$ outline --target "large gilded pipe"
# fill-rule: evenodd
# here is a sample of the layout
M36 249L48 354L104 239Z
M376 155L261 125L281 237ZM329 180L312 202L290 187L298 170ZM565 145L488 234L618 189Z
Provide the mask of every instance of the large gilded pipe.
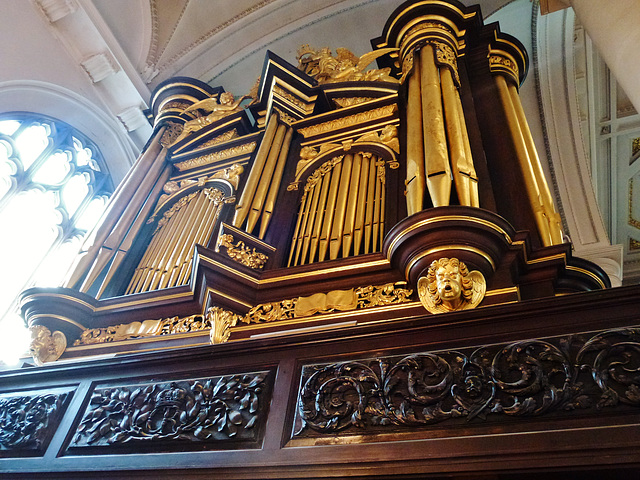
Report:
M315 223L315 219L318 211L318 206L321 190L321 185L319 181L313 185L313 194L311 204L308 215L308 218L303 238L302 251L300 264L311 263L311 259L307 259L312 234Z
M362 164L360 171L358 194L357 201L357 213L355 219L353 242L354 255L359 255L362 244L362 239L364 231L364 227L366 207L368 188L369 163L372 156L372 153L363 153Z
M322 183L320 189L320 196L318 204L317 212L312 233L309 254L309 263L311 263L315 257L317 252L321 233L327 214L326 210L327 200L330 188L331 176L330 171L323 174Z
M549 228L549 224L545 214L538 186L526 145L525 139L516 112L506 80L502 74L494 76L499 92L500 99L505 111L509 130L513 139L517 157L523 176L528 197L532 207L537 227L544 246L548 246L553 244Z
M434 47L428 43L422 47L420 59L420 82L422 106L424 153L424 157L427 187L434 207L448 206L451 192L451 173L448 154L446 134L444 128L444 119L442 103L442 98L438 68L435 62Z
M308 192L305 191L302 198L297 220L296 225L292 239L290 252L288 264L289 267L296 264L291 262L293 262L299 249L299 245L301 241L301 229L303 221L304 213L306 207L308 196L309 198Z
M334 219L336 215L336 206L340 187L340 183L342 168L342 160L336 164L331 171L331 179L323 223L319 243L319 256L318 261L324 261L328 251Z
M278 124L278 114L274 112L269 119L266 128L264 136L257 153L255 159L239 201L236 206L236 211L233 220L233 226L240 228L250 211L254 196L256 190L262 174L263 169L273 142Z
M161 195L164 185L169 179L171 172L171 166L167 165L165 168L153 189L128 232L118 248L107 273L96 295L97 300L100 298L111 281L122 263L133 244L134 240L138 235L151 213L156 203L156 199Z
M510 94L524 138L530 162L538 187L545 214L548 222L551 239L552 244L563 244L562 225L560 216L555 210L552 198L533 139L516 86L512 84L508 84Z
M477 200L477 179L470 154L470 150L464 118L460 114L462 110L459 95L453 79L452 73L449 67L440 67L440 73L441 85L447 133L447 137L449 141L449 150L454 181L460 204L466 206L478 207Z
M349 195L348 188L344 188L349 184L353 161L353 154L346 154L342 162L342 171L340 179L340 187L338 194L335 210L335 215L329 245L329 258L332 260L337 259L339 254L342 243L342 239L346 213L346 208Z
M99 250L94 262L82 284L80 291L84 293L88 291L104 269L109 263L130 227L156 183L164 167L164 161L167 152L164 147L161 152L150 166L145 177L136 188L132 197L130 197L127 207L124 211Z
M264 210L261 221L259 233L259 238L264 239L275 205L276 198L279 190L283 175L284 169L288 155L291 142L293 135L293 129L288 127L279 155L275 170L272 177L268 193L264 205Z
M371 157L369 165L369 170L367 192L367 196L364 226L364 255L372 252L371 247L374 216L375 188L377 177L377 168L376 163L377 159L376 155Z
M353 242L356 214L356 209L358 205L357 199L359 198L358 188L361 174L362 158L361 152L354 155L348 190L349 192L349 200L346 206L345 219L343 231L342 248L342 256L345 257L349 256Z
M269 153L267 157L262 174L255 193L248 216L245 231L252 232L260 217L267 194L274 172L276 168L276 164L280 156L282 146L288 127L284 124L279 124Z
M406 191L406 196L408 215L416 213L422 210L426 185L426 181L424 159L422 103L420 89L420 51L415 51L413 70L408 79L408 99L406 107L407 122L406 159L407 164Z

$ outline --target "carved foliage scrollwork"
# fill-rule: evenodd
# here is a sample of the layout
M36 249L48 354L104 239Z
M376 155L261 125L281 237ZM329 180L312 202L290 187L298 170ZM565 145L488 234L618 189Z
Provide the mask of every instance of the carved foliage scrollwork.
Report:
M244 241L238 241L235 245L233 236L230 234L221 234L218 240L218 247L225 247L227 255L233 260L246 266L253 269L261 270L268 260L268 256L245 245Z
M303 368L301 388L298 396L297 437L342 430L346 431L380 433L387 425L416 426L433 424L456 418L464 418L468 421L485 421L491 418L532 416L583 409L599 410L606 407L640 406L640 328L608 330L591 337L574 337L524 341L469 350L414 354L404 357L389 357L324 365L308 365Z
M228 440L233 438L252 441L257 439L259 425L265 421L267 401L266 386L268 371L201 379L101 388L95 390L69 447L101 446L116 445L134 442L180 441L185 442L211 442Z
M66 402L70 395L69 391L50 393L35 395L24 395L0 396L0 451L20 449L38 452L44 450L53 435L62 416Z

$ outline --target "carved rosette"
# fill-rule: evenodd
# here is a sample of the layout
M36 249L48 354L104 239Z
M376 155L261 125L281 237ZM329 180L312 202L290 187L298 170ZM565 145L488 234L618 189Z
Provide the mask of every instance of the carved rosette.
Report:
M26 450L43 453L54 433L64 412L66 401L70 396L70 391L60 392L51 391L47 393L31 395L0 395L0 451L10 450Z
M397 356L303 367L301 386L299 393L295 436L315 436L340 431L356 433L382 433L390 426L413 427L437 423L457 418L478 422L549 414L566 415L577 409L620 408L623 415L630 407L640 407L640 328L608 330L592 336L557 337L543 340L533 340L455 351L420 353L403 357Z
M95 389L69 448L93 446L109 446L136 443L140 445L152 445L159 442L218 442L233 439L257 442L260 427L266 419L266 410L268 406L267 383L269 371L197 379L100 388Z

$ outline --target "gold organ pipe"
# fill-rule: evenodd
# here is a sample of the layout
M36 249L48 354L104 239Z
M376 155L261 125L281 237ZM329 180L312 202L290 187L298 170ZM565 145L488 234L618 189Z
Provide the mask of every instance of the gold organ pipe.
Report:
M157 252L164 243L164 240L173 226L167 223L153 233L150 241L136 269L127 289L126 294L133 293L137 293L146 279L147 273L150 269L152 265L151 259L155 258Z
M408 215L422 211L425 191L425 171L423 137L423 122L420 87L420 51L414 51L414 63L413 70L408 79L408 99L406 107L407 123L406 158L407 165L406 190L406 196ZM365 243L368 237L365 233Z
M347 201L342 243L342 254L343 258L349 256L353 242L354 231L355 225L356 209L358 205L358 188L360 177L362 162L362 153L358 153L354 155L350 179L348 189L348 201Z
M259 239L264 239L275 205L276 198L279 190L293 134L293 129L288 127L285 137L278 159L277 165L272 178L270 187L264 205L264 210L261 221L259 235Z
M311 260L307 261L307 256L311 239L312 232L314 227L314 222L317 212L321 189L318 181L313 187L313 194L310 208L308 213L308 217L303 238L303 244L300 264L311 263Z
M513 138L516 151L516 155L522 171L529 200L533 210L538 230L544 246L552 245L552 239L549 229L549 225L544 212L543 205L540 198L540 194L531 162L529 158L523 133L518 121L518 118L509 91L506 80L503 75L496 75L495 80L498 87L500 98L505 110L508 125Z
M534 175L537 183L540 196L548 223L552 244L563 244L562 227L560 215L556 212L552 198L533 139L521 102L518 91L515 85L509 83L508 87L523 135Z
M371 253L372 228L373 226L374 208L375 188L377 167L376 164L377 157L372 155L369 165L369 173L367 191L367 195L364 230L364 239L365 241L364 254Z
M319 239L323 225L326 220L327 210L326 212L327 199L330 188L331 173L330 171L323 174L322 183L320 189L320 195L317 212L312 233L309 254L309 262L311 263L315 257L318 249Z
M380 246L382 246L384 236L385 216L386 189L385 181L386 179L385 165L384 160L381 161L380 169L382 170L382 175L378 178L381 180L377 183L380 183L380 216L379 214L380 231L379 229L380 237L379 235Z
M354 255L359 255L361 246L364 227L365 216L367 196L368 189L367 186L367 181L369 173L369 163L372 156L369 152L362 155L362 164L360 172L359 185L357 201L357 211L354 228L354 242L353 247L354 251Z
M375 182L374 205L373 221L372 242L372 252L376 252L378 249L378 245L377 247L380 226L381 202L382 181L381 177L379 173L380 165L379 166L377 158L375 164L376 173Z
M440 70L441 84L450 156L453 176L460 204L466 206L479 206L473 204L472 184L475 174L472 158L467 156L469 148L465 148L468 141L466 134L466 127L463 131L464 117L460 118L460 110L458 106L460 100L450 68L443 66Z
M164 155L158 160L159 153L166 153L160 142L165 129L164 127L158 131L149 147L141 156L117 187L112 196L102 216L103 220L82 245L87 247L87 251L78 263L64 286L72 288L92 265L104 243L121 217L122 213L129 204L132 197L141 183L146 177L152 165L157 162L164 165Z
M197 233L194 241L187 248L180 261L180 265L178 271L178 275L171 286L182 285L186 283L190 275L192 266L194 249L196 243L205 246L211 237L216 224L216 220L222 207L222 203L217 203L208 198L209 201L205 207L206 215L202 224L202 228Z
M271 183L272 177L280 154L287 128L286 124L279 124L270 150L266 160L262 174L255 193L247 220L247 224L245 229L248 233L252 232L261 214L268 189Z
M179 273L179 268L184 260L185 252L188 254L191 249L190 246L194 244L198 231L203 228L203 222L209 203L204 189L199 192L196 201L192 202L193 206L188 213L188 217L184 229L180 231L177 240L171 242L170 246L172 253L160 278L157 289L175 286L175 281Z
M81 286L80 291L86 293L103 270L108 264L143 204L156 182L164 166L164 159L166 156L166 149L163 148L161 153L149 167L146 177L135 187L135 193L129 199L127 207L123 210L122 214L99 250L96 258Z
M123 240L116 253L113 260L96 296L96 300L100 298L111 281L122 262L132 245L134 240L150 215L158 197L161 193L165 184L169 179L171 172L171 166L166 166L139 214Z
M420 73L423 126L424 156L427 186L432 202L435 207L448 205L451 191L451 174L444 124L440 79L437 66L435 62L433 46L427 43L422 49L420 67Z
M150 290L150 286L153 282L154 278L159 274L167 254L168 256L167 243L183 228L186 217L188 219L188 210L189 204L185 204L168 222L163 229L163 235L154 240L153 250L151 252L146 266L147 270L143 275L142 283L137 286L137 292Z
M330 260L337 259L340 250L345 220L346 208L349 192L345 187L348 183L350 179L353 160L353 154L346 154L343 160L343 164L337 201L335 211L335 216L331 233L329 249Z
M296 254L294 261L294 266L299 264L304 260L300 258L302 251L302 247L307 224L308 222L314 189L312 187L306 192L306 201L304 206L304 210L302 210L303 217L302 218L301 226L297 240Z
M478 180L474 165L473 160L466 123L465 116L460 97L459 92L456 91L456 106L458 110L458 114L465 152L465 157L468 161L468 166L470 174L470 184L471 206L480 208L478 188Z
M266 127L264 136L257 153L247 181L237 205L233 220L233 226L240 228L250 211L256 189L273 142L278 124L278 120L277 113L274 112L269 119Z
M319 244L319 257L318 261L323 261L326 257L329 246L335 213L336 206L340 185L340 181L342 169L342 161L339 161L333 168L331 172L331 180L325 212L322 230L321 232Z
M308 196L308 192L305 191L302 198L295 229L294 234L292 240L289 258L288 265L289 267L292 266L292 261L294 257L294 253L298 250L300 238L300 229L304 213L303 213L306 206Z
M193 224L193 213L200 210L203 200L203 195L201 190L191 201L180 210L185 213L178 219L174 220L178 224L173 234L168 237L162 248L161 256L156 263L156 268L149 284L145 286L144 290L154 290L159 288L162 279L168 273L172 266L172 261L175 257L180 246L188 236Z

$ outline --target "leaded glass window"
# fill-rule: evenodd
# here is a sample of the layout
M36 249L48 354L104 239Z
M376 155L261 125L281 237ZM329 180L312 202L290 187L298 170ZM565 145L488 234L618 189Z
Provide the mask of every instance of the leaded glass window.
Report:
M33 286L52 287L60 285L80 248L83 238L96 224L103 212L112 189L112 184L99 151L91 140L66 123L51 118L29 114L0 114L0 229L0 269L0 360L9 361L9 357L22 353L27 336L17 311L17 296L25 289Z

